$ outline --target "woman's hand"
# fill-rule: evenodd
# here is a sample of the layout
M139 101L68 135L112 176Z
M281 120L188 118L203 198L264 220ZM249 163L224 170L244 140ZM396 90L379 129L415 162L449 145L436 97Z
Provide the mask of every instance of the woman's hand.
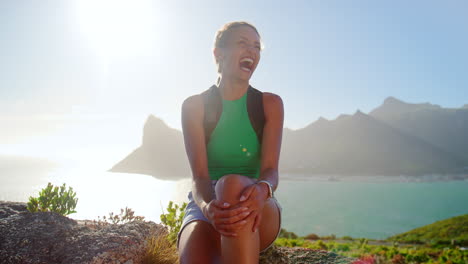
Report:
M258 228L261 222L262 218L262 214L263 208L268 197L268 190L265 184L253 184L244 189L242 193L239 206L248 208L250 213L249 217L253 217L255 219L253 227L251 232L255 232Z
M247 223L248 218L250 217L250 213L247 207L243 206L239 206L231 207L231 205L223 202L219 200L213 200L204 207L202 209L203 214L209 219L215 229L221 234L225 236L229 236L233 237L237 236L236 232L240 228Z

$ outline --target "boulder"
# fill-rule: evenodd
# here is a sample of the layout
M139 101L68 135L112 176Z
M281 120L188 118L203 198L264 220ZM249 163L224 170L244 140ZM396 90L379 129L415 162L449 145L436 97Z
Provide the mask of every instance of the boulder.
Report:
M59 263L76 264L89 263L93 264L108 263L141 263L145 254L147 242L150 235L166 233L165 228L152 222L136 221L123 224L98 224L92 221L77 221L56 213L46 212L31 213L26 210L26 204L4 202L0 202L0 263L38 263L46 263L50 264Z

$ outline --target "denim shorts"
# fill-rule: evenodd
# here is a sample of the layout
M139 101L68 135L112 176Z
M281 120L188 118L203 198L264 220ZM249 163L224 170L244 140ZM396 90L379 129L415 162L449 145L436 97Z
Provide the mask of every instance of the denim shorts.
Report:
M194 221L203 221L211 224L209 220L205 217L201 210L195 202L192 195L192 194L191 190L188 194L188 196L189 202L185 210L185 216L184 216L181 228L178 234L177 243L177 247L178 249L179 245L180 236L185 227L185 226ZM278 232L275 239L279 236L281 228L281 222L282 208L278 201L277 201L275 197L273 197L268 199L273 199L279 210L279 220L280 226L278 230ZM274 241L263 250L260 252L263 252L270 248L273 245ZM213 186L213 190L216 184L216 180L212 181Z

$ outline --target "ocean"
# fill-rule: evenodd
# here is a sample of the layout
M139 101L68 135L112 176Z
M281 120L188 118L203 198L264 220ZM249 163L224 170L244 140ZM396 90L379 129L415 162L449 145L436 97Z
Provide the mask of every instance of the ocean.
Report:
M449 181L413 182L360 180L356 181L332 181L316 178L309 180L293 180L289 177L280 178L280 185L275 194L283 208L282 227L301 236L314 233L320 236L328 235L362 237L381 239L447 218L468 213L468 181ZM129 207L134 210L136 215L144 216L148 220L160 222L159 217L166 207L169 201L180 203L187 201L187 194L191 185L191 179L172 181L161 180L145 175L107 172L105 168L97 167L84 169L79 163L43 166L29 163L22 166L4 166L0 166L0 200L27 202L30 196L37 196L38 192L50 182L56 185L66 184L74 189L78 198L77 213L68 216L75 219L97 219L110 213L118 214L121 208Z

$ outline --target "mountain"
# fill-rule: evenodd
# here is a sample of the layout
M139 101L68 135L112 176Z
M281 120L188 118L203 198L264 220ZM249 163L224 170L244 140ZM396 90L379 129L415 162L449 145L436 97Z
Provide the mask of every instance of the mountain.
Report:
M446 109L429 103L411 104L403 102L393 97L388 97L383 104L368 115L358 110L354 115L341 115L333 121L321 118L304 128L296 130L284 128L281 154L279 167L281 173L298 173L310 175L405 175L410 176L428 174L466 174L468 166L468 133L468 108ZM168 126L161 120L150 114L144 126L142 145L135 150L110 170L114 172L122 172L148 174L163 179L177 179L190 177L191 173L185 150L182 133Z
M121 161L109 170L112 172L137 173L151 175L160 179L168 179L172 180L186 178L191 176L188 161L186 157L184 143L181 131L169 127L161 120L150 114L146 121L143 130L143 137L141 146L136 149Z
M302 129L294 131L287 131L283 136L283 145L281 154L280 165L282 171L309 174L373 175L417 175L433 173L455 172L454 168L463 167L463 162L455 156L412 135L404 133L394 128L389 125L361 112L357 111L354 115L340 115L336 120L330 121L322 118Z
M445 108L427 103L419 104L412 104L403 102L393 97L386 98L383 104L369 113L369 115L394 127L406 133L414 135L444 150L457 156L465 161L465 165L468 165L468 104L461 108Z
M464 246L468 246L468 214L458 216L443 220L421 227L412 230L404 233L393 236L386 240L412 243L437 243L446 242L448 245L453 239L459 244Z

